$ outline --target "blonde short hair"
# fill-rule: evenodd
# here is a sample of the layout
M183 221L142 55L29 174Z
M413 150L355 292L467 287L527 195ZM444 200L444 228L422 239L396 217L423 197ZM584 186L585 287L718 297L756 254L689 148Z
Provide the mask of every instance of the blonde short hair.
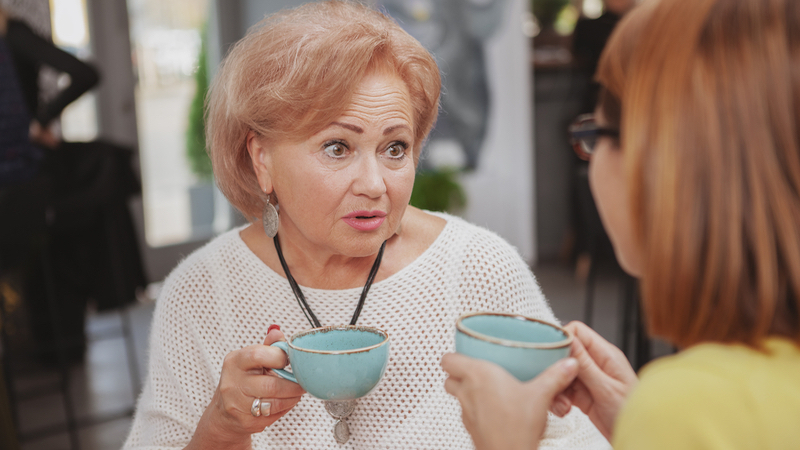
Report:
M683 347L707 341L743 343L758 348L766 336L786 336L800 346L800 65L800 4L795 0L663 0L646 2L629 13L616 28L600 60L597 77L608 92L608 98L621 100L621 142L630 193L635 237L644 254L641 281L643 306L649 332Z
M416 158L437 117L441 82L438 66L428 51L387 16L367 6L347 1L327 1L307 4L269 16L257 24L231 50L222 63L209 91L206 114L207 145L217 184L230 202L250 220L260 215L265 199L259 187L246 146L246 135L252 130L267 140L304 139L320 131L344 112L358 83L372 70L388 70L398 75L407 85L414 113L415 153Z

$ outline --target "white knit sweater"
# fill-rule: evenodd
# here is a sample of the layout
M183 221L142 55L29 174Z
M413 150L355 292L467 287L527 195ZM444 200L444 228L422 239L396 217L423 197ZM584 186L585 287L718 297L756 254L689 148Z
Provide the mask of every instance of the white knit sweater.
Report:
M459 403L442 388L446 377L440 366L441 355L454 349L454 320L466 311L508 311L552 321L556 321L529 268L514 248L496 235L456 217L442 214L448 223L433 244L411 264L389 278L372 285L358 323L386 330L391 338L390 361L383 380L371 394L359 400L355 412L348 419L352 436L345 445L336 444L332 432L334 421L324 410L322 401L308 395L284 417L253 438L253 449L474 449L472 442L462 423ZM284 276L273 271L248 249L236 229L221 235L183 261L167 279L157 303L150 338L149 372L124 449L155 449L182 448L190 441L200 418L215 392L224 356L234 350L263 342L269 324L280 324L286 336L310 328ZM563 420L551 415L541 449L606 449L611 447L583 414L576 409ZM323 325L348 324L362 289L325 290L301 287L309 303Z

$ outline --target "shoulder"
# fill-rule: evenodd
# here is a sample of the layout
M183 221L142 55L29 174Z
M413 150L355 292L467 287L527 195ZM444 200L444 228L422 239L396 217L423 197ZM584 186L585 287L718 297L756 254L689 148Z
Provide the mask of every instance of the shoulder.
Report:
M493 260L514 260L525 265L516 249L494 232L468 222L462 218L447 213L426 211L409 206L405 214L401 228L390 242L386 254L392 256L383 258L388 268L392 263L395 267L392 273L396 272L414 262L419 262L421 257L426 261L432 258L437 260L446 259L449 263L460 264L469 260L480 260L486 262Z
M237 283L230 281L230 272L239 269L230 263L234 260L241 259L235 240L238 236L238 230L233 230L216 237L181 260L165 279L157 297L151 332L153 344L166 345L168 340L181 339L202 327L207 328L209 323L220 322L218 304L234 289L229 287Z
M515 247L495 232L457 217L438 213L448 221L440 247L446 248L449 253L447 257L454 275L458 281L458 297L463 311L504 311L517 313L553 322L558 322L553 313L538 284L531 268Z
M459 266L462 277L473 279L477 276L482 279L489 278L497 281L523 278L526 282L533 279L530 267L515 247L495 232L467 221L462 218L444 213L438 212L433 214L447 221L447 225L435 245L436 250L432 256L439 257L446 257L450 263Z
M519 254L516 249L497 233L479 225L469 222L461 217L442 212L425 212L447 222L446 231L461 242L467 247L472 248L497 248L517 254Z
M460 217L441 212L420 211L414 207L415 214L422 216L422 220L435 219L436 223L433 242L425 242L423 247L418 248L413 260L417 264L444 263L455 273L460 273L462 278L487 277L499 280L513 278L533 278L531 269L516 248L496 233L483 227L471 223ZM418 244L409 245L408 240L398 241L396 247L408 248ZM417 234L417 231L409 232L412 228L404 226L400 234Z
M518 253L512 246L495 232L467 221L460 217L444 212L422 210L409 206L406 213L400 234L408 234L414 236L417 241L425 242L429 246L435 243L438 238L454 239L468 247L476 246L481 247L502 248L513 253Z
M764 350L759 350L740 344L706 343L694 346L675 355L657 360L645 367L641 374L642 380L652 380L653 384L681 381L681 386L690 386L707 382L717 384L722 383L730 385L747 385L749 380L759 379L780 378L785 367L800 369L800 349L786 339L772 338L765 342ZM692 375L686 380L675 379L676 375Z
M664 397L659 401L676 406L696 401L701 398L709 398L729 390L738 380L733 374L739 364L726 349L721 346L704 344L675 355L659 359L648 365L641 372L640 377L641 381L635 392L636 398Z
M226 232L214 238L179 262L166 278L159 299L173 297L176 293L197 292L210 290L213 279L218 278L224 273L226 267L230 267L227 262L241 257L246 249L238 235L240 227Z
M458 240L464 248L465 259L499 264L504 267L509 264L527 269L529 265L523 259L518 249L494 231L466 221L460 218L453 218L453 228Z
M629 398L617 421L614 436L616 448L756 448L758 434L753 427L752 414L754 406L746 380L747 361L742 359L738 349L716 344L703 344L678 354L655 361L642 370L639 384Z
M430 247L438 240L442 233L449 225L449 221L440 214L421 210L412 206L408 206L403 217L400 228L395 236L398 246L403 248L405 253L413 259L414 259Z

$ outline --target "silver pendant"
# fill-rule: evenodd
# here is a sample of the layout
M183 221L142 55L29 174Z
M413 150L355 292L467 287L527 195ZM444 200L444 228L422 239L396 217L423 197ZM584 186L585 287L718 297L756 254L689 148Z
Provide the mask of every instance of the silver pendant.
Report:
M337 420L334 426L334 436L337 443L342 444L346 443L350 439L350 434L349 427L346 421L342 420Z
M346 418L354 412L356 401L354 400L347 401L324 401L326 412L336 420L333 431L337 443L342 444L346 443L350 437L350 433L349 426L346 421Z

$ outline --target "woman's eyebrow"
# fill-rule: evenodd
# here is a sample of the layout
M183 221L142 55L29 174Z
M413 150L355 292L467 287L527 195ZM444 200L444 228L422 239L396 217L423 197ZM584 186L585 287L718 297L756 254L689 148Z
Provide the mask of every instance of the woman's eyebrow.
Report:
M345 123L337 122L332 122L331 125L335 125L348 129L357 133L361 134L365 131L360 127L355 125Z
M399 125L394 125L387 128L383 130L383 135L387 135L397 129L404 128L410 131L411 131L410 127L408 125L404 124L397 124Z

